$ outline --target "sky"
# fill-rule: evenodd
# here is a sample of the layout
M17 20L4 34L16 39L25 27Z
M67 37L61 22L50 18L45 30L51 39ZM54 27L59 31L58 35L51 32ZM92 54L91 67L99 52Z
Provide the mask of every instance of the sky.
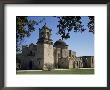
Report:
M71 31L70 36L70 38L66 40L64 40L68 46L69 50L75 51L76 52L76 56L94 56L94 34L90 32L88 32L89 28L88 30L87 24L89 20L87 16L81 16L82 18L82 22L84 23L82 23L86 29L86 31L82 33L80 32L75 32ZM58 31L57 24L58 26L58 19L54 17L50 16L29 16L28 19L34 20L38 22L39 21L43 19L43 22L42 23L38 23L40 24L38 25L33 26L35 27L35 31L31 33L31 36L27 38L24 39L22 43L22 45L28 45L32 43L36 44L39 36L39 28L43 28L42 27L46 22L46 26L51 29L52 29L52 33L51 38L53 41L54 42L62 38L61 37L61 36L55 33L59 32Z

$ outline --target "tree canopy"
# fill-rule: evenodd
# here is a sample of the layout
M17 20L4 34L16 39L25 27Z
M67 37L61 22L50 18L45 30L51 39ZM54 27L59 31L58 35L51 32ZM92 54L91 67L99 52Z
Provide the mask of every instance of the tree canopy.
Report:
M60 34L62 38L62 39L66 39L70 38L70 32L72 31L77 32L81 32L81 33L85 31L87 29L85 29L83 24L82 26L81 16L59 16L61 17L56 17L60 20L58 22L60 23L57 25L58 29L58 34ZM89 21L87 27L88 25L89 31L90 32L94 33L94 16L87 16L89 17Z
M16 19L16 50L19 51L20 50L19 46L24 37L29 37L31 34L31 32L35 31L34 25L39 23L36 22L38 21L33 20L29 20L27 16L17 16Z

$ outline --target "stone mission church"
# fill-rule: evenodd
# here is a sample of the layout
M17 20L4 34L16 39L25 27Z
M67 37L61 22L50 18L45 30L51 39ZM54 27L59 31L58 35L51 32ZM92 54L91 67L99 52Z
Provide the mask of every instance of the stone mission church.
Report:
M53 68L58 68L56 69L60 68L64 69L77 68L93 68L94 66L94 56L86 56L76 57L76 52L72 51L73 50L68 50L68 46L64 41L60 39L54 43L53 42L50 36L51 36L51 29L50 29L45 25L40 29L39 30L39 37L37 42L36 45L32 44L31 44L28 46L22 46L22 53L18 54L17 53L16 60L16 65L19 65L20 69L25 70L31 70L29 69L38 70L42 70L46 69L46 66L47 64L52 65Z

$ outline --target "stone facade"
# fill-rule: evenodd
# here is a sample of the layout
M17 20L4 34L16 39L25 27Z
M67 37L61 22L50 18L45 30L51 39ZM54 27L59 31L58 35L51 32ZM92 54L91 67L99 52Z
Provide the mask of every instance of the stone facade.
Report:
M83 64L83 68L94 68L94 56L82 56L77 58L79 58L79 62L80 60Z
M40 70L38 69L42 70L46 69L47 64L51 65L53 69L54 68L60 68L64 69L77 68L93 68L94 66L94 57L92 56L88 56L76 57L76 52L72 51L73 50L68 50L68 45L62 40L61 39L57 41L53 44L51 37L50 39L51 33L51 29L50 29L45 25L41 28L43 29L39 29L39 38L36 44L37 45L31 44L28 46L22 46L22 52L21 54L17 54L17 67L20 67L20 69L24 69L28 70L32 69L35 70Z

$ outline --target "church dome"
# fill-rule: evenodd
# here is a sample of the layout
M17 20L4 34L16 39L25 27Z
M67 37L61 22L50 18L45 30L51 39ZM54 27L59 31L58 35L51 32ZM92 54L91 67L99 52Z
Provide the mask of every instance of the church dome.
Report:
M54 43L54 46L67 46L65 42L62 40L60 39Z

